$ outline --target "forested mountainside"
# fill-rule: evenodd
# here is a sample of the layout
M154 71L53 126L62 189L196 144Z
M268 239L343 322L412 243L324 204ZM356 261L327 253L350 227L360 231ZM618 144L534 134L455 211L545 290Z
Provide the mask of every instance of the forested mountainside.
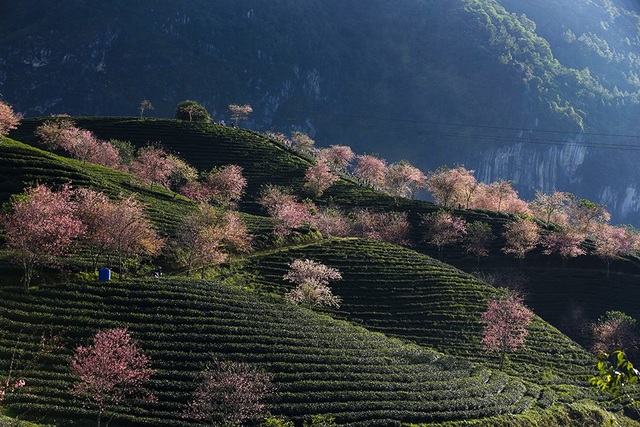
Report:
M193 99L203 104L215 118L228 120L228 103L250 103L255 110L246 126L258 130L303 131L312 135L319 145L348 144L359 152L378 153L391 160L408 159L426 171L445 165L463 164L476 171L481 180L512 179L525 199L537 189L570 191L582 197L607 204L617 222L640 223L637 167L640 156L637 146L640 80L638 5L631 0L595 0L576 4L551 0L520 2L513 0L375 0L233 1L227 0L179 2L71 1L56 5L40 0L7 3L0 17L0 90L5 100L29 116L54 114L137 115L140 101L147 98L155 105L154 116L171 117L180 100Z

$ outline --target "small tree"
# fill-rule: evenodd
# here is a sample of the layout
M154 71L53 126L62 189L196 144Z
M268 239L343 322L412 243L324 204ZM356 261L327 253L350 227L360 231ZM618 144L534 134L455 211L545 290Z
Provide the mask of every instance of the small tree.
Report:
M436 202L446 208L451 208L460 205L469 208L472 197L478 185L472 170L468 170L462 166L451 169L445 167L429 174L426 178L426 187Z
M184 120L198 122L210 122L211 118L208 112L202 105L195 101L190 100L186 100L179 103L176 109L175 118L179 120Z
M399 245L407 245L410 226L406 213L402 212L376 212L366 209L361 209L352 213L353 221L352 232L354 236L359 237L383 241Z
M393 197L407 197L414 198L417 191L426 187L426 177L423 172L406 161L403 161L389 165L386 171L385 182L385 188Z
M231 119L234 124L234 126L238 126L240 122L247 120L249 116L253 111L252 107L248 104L241 105L231 104L227 107L231 113Z
M633 356L637 355L639 350L640 340L637 329L637 323L635 319L625 313L618 311L607 311L604 316L600 317L597 322L591 324L591 331L593 339L592 351L597 354L602 353L610 353L616 350L622 350L628 355Z
M29 189L23 195L11 197L11 211L2 218L2 223L5 229L6 242L7 246L22 265L24 270L22 281L25 288L29 288L36 266L51 265L57 265L57 258L67 254L78 237L84 233L85 227L75 213L75 206L72 200L72 191L69 186L65 186L59 191L55 192L43 185L38 185Z
M604 261L607 267L607 277L609 276L611 263L621 255L627 252L630 248L632 241L627 234L624 228L612 226L608 224L601 224L595 232L595 247L594 254Z
M586 199L577 199L573 198L569 203L566 211L568 216L568 220L570 225L580 232L588 236L592 235L602 224L606 224L610 219L610 215L605 206L601 204L597 204Z
M345 237L349 236L352 228L348 217L343 211L336 207L328 206L330 207L320 207L310 218L311 225L324 236Z
M118 201L113 202L108 212L108 216L105 221L111 231L104 236L106 246L110 254L114 254L118 261L120 274L125 275L127 271L125 260L130 259L136 259L146 256L152 257L158 254L164 244L163 240L153 228L151 223L145 216L143 206L136 199L135 195L131 195Z
M305 177L306 181L304 187L312 193L316 198L321 196L324 192L326 190L339 180L339 177L333 173L327 164L323 161L318 161L314 166L309 167L305 173Z
M273 233L279 237L285 237L291 235L293 230L311 222L311 216L310 207L308 204L297 202L295 197L280 187L269 185L263 189L259 202L274 219L274 228Z
M421 224L425 227L424 236L424 241L432 245L435 245L438 249L439 258L442 258L443 250L444 246L454 244L463 240L466 233L466 221L459 217L455 216L443 209L431 214L422 216Z
M140 395L152 400L155 398L144 390L144 382L154 374L154 370L150 366L150 358L143 353L137 343L130 335L127 328L115 328L97 332L93 338L93 344L86 346L77 346L71 365L71 373L78 381L71 390L73 395L89 402L97 408L97 425L100 427L102 417L107 410L111 408L112 416L107 422L107 426L116 413L116 408L124 404L128 398Z
M360 181L366 185L369 185L375 188L381 187L384 183L387 167L385 160L369 155L361 155L356 157L356 164L353 173Z
M295 130L292 134L291 139L294 149L300 152L306 153L310 153L313 149L315 142L314 140L310 138L307 134Z
M264 417L268 412L264 403L266 397L272 388L271 383L272 379L271 375L258 371L246 363L234 362L227 362L216 359L200 374L198 386L184 413L185 417L203 422L212 426L239 426L248 421L254 422Z
M488 309L481 315L481 322L484 327L483 332L482 343L484 348L487 353L497 353L500 358L500 369L503 368L505 359L508 352L516 351L524 347L527 334L527 328L533 318L533 313L525 306L521 297L516 294L511 294L503 298L491 300L488 304Z
M209 205L201 204L198 209L185 217L177 228L174 251L176 259L187 268L187 276L194 269L201 269L201 278L205 278L206 272L210 265L225 262L229 252L246 252L250 250L251 241L246 228L236 211L229 211L224 212Z
M140 103L139 108L140 112L140 116L142 119L145 110L154 110L155 108L151 102L149 100L145 99Z
M22 117L22 115L18 113L14 113L12 107L5 103L0 100L0 138L1 138L8 134L11 129L16 129Z
M566 265L567 260L585 254L585 252L581 246L584 241L584 235L572 229L566 227L556 231L554 231L546 235L542 240L542 244L546 249L542 252L546 255L556 252L561 256L563 269Z
M284 279L297 285L298 286L291 291L286 295L287 301L297 304L302 303L310 307L313 305L323 305L339 307L341 301L340 297L333 295L331 290L328 285L331 280L341 280L342 276L338 270L327 266L321 263L308 259L304 260L296 259L290 265L290 270L284 277Z
M138 150L136 159L131 166L131 171L139 181L150 186L152 190L155 183L165 188L169 188L169 178L174 170L175 164L163 149L151 146L147 146Z
M474 254L477 258L477 266L479 269L480 257L485 257L489 255L489 250L491 242L493 241L495 237L492 233L492 230L490 225L486 223L477 221L466 225L466 233L464 239L465 252Z
M227 165L220 168L215 168L207 175L206 184L209 193L210 199L220 204L226 205L238 203L241 199L247 186L247 181L242 174L243 168L237 165Z
M328 148L320 149L316 156L319 161L323 161L333 170L337 172L345 172L355 157L355 154L349 146L339 145L332 145Z
M502 249L505 254L514 254L516 258L522 262L527 252L533 250L538 244L540 237L539 227L536 223L527 219L519 218L504 226L504 231L503 235L506 240L506 245Z
M530 207L534 215L543 220L549 225L553 221L560 224L567 224L567 221L565 211L572 196L568 193L556 191L550 194L537 191L536 194L535 200L530 203Z

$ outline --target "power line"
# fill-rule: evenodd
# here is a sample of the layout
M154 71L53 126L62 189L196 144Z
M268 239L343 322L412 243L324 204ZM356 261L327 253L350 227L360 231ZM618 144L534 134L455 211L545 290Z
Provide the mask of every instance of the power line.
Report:
M564 146L571 143L589 148L634 151L640 151L640 144L607 142L584 141L569 141L562 139L538 138L520 138L506 135L473 133L438 130L421 129L416 127L384 126L377 126L373 124L357 123L351 119L342 125L347 127L412 133L435 136L501 142L516 142L532 144ZM607 133L585 132L576 132L560 130L533 129L497 126L442 122L397 118L392 119L353 114L336 114L328 113L319 115L344 118L362 118L387 123L409 123L421 125L444 126L497 130L531 134L540 133L550 134L581 135L597 137L640 139L640 135L631 135Z

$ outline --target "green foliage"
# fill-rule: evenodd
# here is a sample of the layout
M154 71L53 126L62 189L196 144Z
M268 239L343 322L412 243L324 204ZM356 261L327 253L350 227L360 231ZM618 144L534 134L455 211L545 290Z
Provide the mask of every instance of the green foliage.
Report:
M294 422L285 418L281 417L267 417L263 423L260 425L263 427L294 427Z
M175 116L176 119L197 122L208 122L212 119L209 114L204 107L195 101L190 100L186 100L179 103L176 109Z
M617 350L610 354L602 353L598 356L598 375L590 378L590 383L595 387L609 394L615 399L621 399L623 396L627 387L637 383L639 378L638 371L628 359L623 351Z
M303 427L338 427L338 423L337 425L334 417L327 415L313 415L311 419L304 422Z

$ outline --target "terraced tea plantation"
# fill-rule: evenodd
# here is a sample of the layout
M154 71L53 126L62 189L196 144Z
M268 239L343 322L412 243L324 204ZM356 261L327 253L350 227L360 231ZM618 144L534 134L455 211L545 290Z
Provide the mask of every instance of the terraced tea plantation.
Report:
M338 314L364 327L474 361L496 366L495 361L484 355L480 343L481 335L480 314L486 310L486 301L495 295L495 289L479 282L473 277L425 255L395 245L360 239L337 239L299 247L281 250L272 254L254 256L247 259L246 269L256 269L269 291L284 295L289 287L282 278L287 271L289 263L295 259L313 259L342 271L343 279L332 284L332 291L344 299ZM513 354L511 368L507 367L509 374L520 375L529 380L546 382L544 378L555 377L558 385L575 384L577 396L584 394L593 363L592 358L587 352L538 318L531 326L526 351Z
M535 405L541 394L539 387L526 384L501 372L372 333L360 327L300 308L293 307L276 298L268 298L224 285L194 281L157 279L104 284L88 283L47 287L25 294L15 289L1 290L0 324L3 329L1 358L7 361L12 347L33 348L43 330L65 337L66 351L47 358L42 368L28 375L24 392L17 393L7 405L14 411L45 414L51 417L91 418L91 413L69 395L72 380L69 371L70 350L78 344L84 344L96 329L128 325L157 370L149 388L159 398L155 404L141 403L116 419L128 425L189 425L180 416L195 386L194 378L212 357L245 361L274 374L277 389L269 400L270 411L300 420L313 414L330 414L346 425L397 425L401 422L417 422L480 418L505 413L520 413Z
M79 127L91 130L100 138L130 141L138 147L157 142L203 171L226 164L242 165L249 189L238 207L257 243L253 254L235 258L216 269L207 281L185 278L182 271L165 271L165 277L103 282L81 280L77 273L87 266L80 253L68 263L65 275L27 290L17 287L16 267L10 265L7 250L0 253L0 381L12 367L20 371L37 351L42 336L60 336L63 346L25 370L25 386L0 399L0 413L57 426L95 425L95 411L70 393L74 380L68 367L75 347L86 344L97 330L127 326L157 371L147 385L158 401L136 400L118 409L111 426L179 426L202 425L183 416L201 372L214 358L244 362L273 375L274 389L265 403L272 415L290 418L300 427L314 415L334 416L339 425L359 427L385 426L569 426L639 425L619 411L622 406L610 403L587 383L596 370L593 356L546 321L559 324L573 293L591 316L611 309L618 295L630 295L621 307L632 312L637 306L632 288L637 282L633 260L617 260L608 283L602 270L593 273L594 260L569 261L576 270L544 267L556 262L537 253L527 257L525 270L539 287L528 288L527 302L538 314L530 326L525 350L510 354L502 371L497 356L486 354L482 348L480 316L499 291L449 264L436 260L438 250L423 243L421 216L440 209L431 203L389 197L359 185L347 175L313 203L320 205L332 203L342 207L407 212L411 227L410 248L357 238L321 239L315 232L274 245L271 220L255 200L265 184L287 185L304 199L303 176L311 161L261 134L222 126L161 119L115 118L73 118ZM0 200L4 202L34 182L58 185L70 182L74 187L90 187L112 196L134 193L144 202L151 221L164 237L170 238L180 220L197 204L170 191L137 184L130 175L43 151L32 132L45 118L25 119L18 129L0 143ZM334 293L343 299L339 309L311 309L286 303L284 296L293 286L282 278L294 259L311 259L338 269L344 279L330 284ZM487 222L497 237L511 216L496 212L455 210L469 222ZM496 238L482 264L495 271L519 265L513 258L501 254L502 238ZM441 259L473 270L477 261L454 244L445 248Z

